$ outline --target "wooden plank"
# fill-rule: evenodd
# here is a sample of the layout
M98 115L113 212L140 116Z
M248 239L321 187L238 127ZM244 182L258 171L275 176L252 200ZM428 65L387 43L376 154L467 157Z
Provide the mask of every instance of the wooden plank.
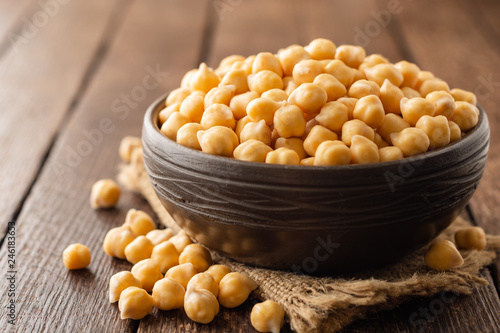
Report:
M121 261L110 258L102 251L102 242L107 230L122 223L128 208L145 209L151 213L144 200L126 192L115 210L93 211L89 205L89 191L93 182L101 178L114 176L119 159L116 151L123 135L139 135L145 108L158 96L178 85L182 73L195 64L203 25L204 8L196 1L134 1L128 11L126 18L101 65L90 79L88 89L60 134L40 175L29 196L17 221L16 230L17 275L16 280L17 329L21 331L116 332L135 332L139 322L119 319L116 305L110 305L107 300L107 285L111 275L131 266ZM61 254L65 247L74 242L80 242L90 247L93 259L90 267L84 271L68 272L62 264ZM87 146L88 154L80 156L80 162L67 166L68 148L78 151L79 147ZM14 331L15 327L7 326L6 311L0 311L0 325ZM7 267L5 243L1 251L0 267ZM94 142L82 133L83 129L94 134ZM0 304L7 304L7 293L1 293ZM0 288L7 291L8 281L1 279ZM130 107L119 99L129 94ZM67 18L74 21L79 13L65 13L76 16ZM109 125L103 127L103 120L107 117ZM183 27L182 34L178 33L177 27Z
M114 15L119 15L120 11L116 12L117 1L106 1L93 0L84 2L70 2L60 9L58 14L47 19L46 24L38 28L31 38L24 41L17 48L9 48L0 60L0 112L2 119L0 123L0 154L2 158L0 164L0 173L2 177L0 184L0 227L3 233L7 223L17 211L31 185L59 127L85 81L86 74L99 49L99 42L103 37Z

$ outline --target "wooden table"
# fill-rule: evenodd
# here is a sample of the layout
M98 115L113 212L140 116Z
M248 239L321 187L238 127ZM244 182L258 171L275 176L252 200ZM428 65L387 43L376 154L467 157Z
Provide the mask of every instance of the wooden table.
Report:
M140 135L143 114L147 106L161 94L178 86L183 73L203 61L214 68L222 58L231 54L250 55L263 50L273 52L292 43L306 44L315 37L327 37L338 43L365 45L368 53L382 53L394 62L404 59L413 61L457 87L474 91L488 113L491 129L491 143L489 160L482 182L467 209L474 221L491 233L500 233L500 120L500 2L493 0L468 1L464 0L421 1L401 0L308 1L220 0L205 1L127 0L45 0L0 0L0 219L2 235L15 223L15 264L9 268L9 239L5 237L0 251L1 283L0 330L26 332L171 332L254 332L248 320L253 299L238 309L224 310L211 325L199 325L191 322L182 311L155 312L141 321L120 320L116 304L110 305L107 300L107 284L111 274L131 267L127 263L107 257L100 248L106 231L122 223L127 210L133 207L151 212L146 202L135 194L125 192L115 210L93 211L89 205L89 189L97 179L115 177L119 160L116 148L124 135ZM376 314L352 324L344 332L500 332L499 260L480 274L491 283L488 287L477 288L471 296L459 296L445 302L439 297L414 300L394 310ZM67 271L62 264L61 253L65 247L76 241L90 246L93 257L91 267L82 271ZM15 300L15 326L8 324L9 299ZM8 295L11 286L16 295ZM15 279L8 280L14 269Z

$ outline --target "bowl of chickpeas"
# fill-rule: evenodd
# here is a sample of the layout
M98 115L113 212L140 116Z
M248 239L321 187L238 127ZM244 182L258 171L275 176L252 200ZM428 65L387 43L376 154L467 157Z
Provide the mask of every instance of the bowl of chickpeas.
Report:
M360 270L393 262L430 242L460 214L478 186L486 163L489 144L489 127L487 117L473 93L459 88L450 89L447 82L407 61L392 63L380 54L367 55L362 47L351 45L336 46L332 41L319 38L305 46L293 45L274 53L264 52L248 57L234 55L223 59L217 68L213 69L204 64L186 73L179 87L154 102L145 113L142 137L146 170L158 196L169 213L186 232L200 243L230 258L252 265L311 274L326 274Z

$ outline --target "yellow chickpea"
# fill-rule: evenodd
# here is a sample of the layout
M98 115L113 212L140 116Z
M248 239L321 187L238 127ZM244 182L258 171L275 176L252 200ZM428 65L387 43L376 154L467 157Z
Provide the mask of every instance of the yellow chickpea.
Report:
M90 204L93 209L110 208L114 207L118 201L121 193L119 186L111 179L102 179L94 183L91 189L90 198Z
M219 301L221 305L227 308L233 308L238 306L245 302L251 292L257 288L257 284L249 277L243 274L235 272L232 272L225 275L221 280L219 284Z
M394 65L390 64L379 64L365 69L365 74L368 80L375 81L373 82L377 83L380 87L386 79L390 81L393 85L399 87L402 83L404 79L402 74Z
M165 278L171 278L178 282L180 284L185 288L187 288L187 285L189 281L193 276L197 274L197 273L192 263L188 262L188 263L178 265L173 267L169 269L165 275Z
M336 50L336 45L331 41L327 39L322 38L318 38L313 40L306 46L304 48L310 55L312 59L317 60L330 59L334 59Z
M265 120L266 124L269 125L273 124L274 113L280 108L282 104L266 98L256 98L250 102L247 106L246 111L248 116L251 121L256 122L261 120Z
M181 111L180 110L180 106L181 108L182 103L173 103L173 104L165 108L160 111L158 116L161 124L163 125L173 113Z
M280 89L272 89L263 93L261 97L264 98L270 99L276 102L280 102L285 101L288 99L288 95L287 94L284 90Z
M347 146L351 146L351 140L352 136L357 135L361 135L367 138L372 141L374 140L375 132L372 128L362 121L358 119L354 119L346 122L342 127L342 132L341 139Z
M223 104L229 106L230 101L235 93L236 87L233 85L227 85L223 86L217 87L211 89L206 95L204 99L204 108L206 109L215 104Z
M429 116L422 116L417 123L415 127L422 130L426 133L429 138L430 142L429 149L435 149L447 145L450 141L450 130L447 118L441 115L433 117Z
M173 235L173 233L171 229L165 228L167 229L156 229L151 231L146 234L146 236L152 243L155 246L165 241L170 239Z
M320 125L317 125L313 127L304 141L304 148L308 155L315 156L315 153L318 147L323 141L332 140L338 140L338 135L334 132L325 127Z
M366 77L364 73L358 69L354 69L354 68L352 69L353 75L353 83L360 80L365 80L366 78Z
M435 105L435 116L440 115L445 116L448 120L452 119L456 106L455 101L451 94L445 91L435 91L428 94L425 98Z
M205 131L198 131L197 135L201 148L203 152L215 155L224 156L231 156L235 147L237 146L239 142L236 133L231 129L227 127L223 126L214 126Z
M240 160L254 162L265 162L267 154L273 150L270 146L265 144L261 141L251 139L242 143L236 147L233 153L235 159Z
M241 69L235 69L227 72L223 77L220 84L222 86L229 86L231 85L235 87L234 95L237 95L245 93L249 90L248 83L248 76L245 70Z
M380 157L379 161L381 162L392 161L401 159L405 158L402 152L398 147L392 146L389 146L385 147L379 148L379 157Z
M404 120L401 116L394 114L390 113L386 114L382 123L377 129L377 133L387 142L392 145L392 143L390 135L393 133L399 133L404 129L410 127L410 124Z
M185 115L179 112L173 112L163 124L161 127L161 132L166 136L171 139L171 140L176 141L177 133L180 128L184 125L190 122L190 119Z
M340 45L336 49L335 59L341 60L343 62L348 66L352 68L358 68L364 60L366 56L366 52L364 48L360 46L350 45Z
M186 88L191 89L191 80L193 76L198 70L197 68L194 68L185 73L182 79L181 80L181 85L179 85L183 88Z
M211 274L204 272L203 273L199 273L193 276L189 281L187 287L188 290L193 288L196 289L204 289L210 291L216 298L218 295L218 284L215 280Z
M280 63L283 70L284 76L292 76L294 66L302 60L306 59L310 59L309 53L301 46L296 45L292 45L278 52L278 58Z
M314 166L314 163L315 157L307 157L309 158L305 158L301 160L300 161L299 165L310 166Z
M167 240L153 247L151 253L150 258L157 261L160 266L160 271L165 274L169 269L179 264L179 253L173 244L173 243Z
M252 73L254 74L260 71L264 70L268 70L276 73L279 77L283 77L283 72L279 61L277 57L273 54L269 52L262 52L257 54L252 64Z
M252 325L258 332L264 332L279 333L284 324L284 318L285 314L284 310L282 306L275 302L270 300L266 300L265 302L259 303L254 305L252 309L250 317Z
M176 309L183 308L184 303L185 288L175 280L171 278L167 277L157 281L154 286L152 291L153 303L158 309L166 311Z
M343 62L334 58L325 68L325 72L332 75L338 79L345 87L350 86L353 81L354 77L354 73L352 69Z
M148 315L151 311L153 306L153 297L148 294L145 290L134 286L132 286L125 289L121 294L118 304L119 309L121 313L121 319L132 319L139 320L143 318Z
M273 89L283 89L283 83L282 79L279 75L272 71L267 70L263 70L249 76L248 79L248 83L250 91L255 91L260 95L266 91Z
M318 85L311 83L303 83L296 89L292 92L288 99L288 103L296 105L304 112L310 114L318 113L323 105L326 103L328 97L324 89Z
M287 138L281 137L276 140L274 147L275 149L282 148L286 148L294 150L298 155L301 160L307 157L307 154L303 146L303 140L299 138Z
M401 149L405 157L411 156L422 153L426 152L430 145L430 141L428 137L424 131L418 128L409 127L404 129L398 133L392 133L390 136L393 145Z
M125 218L124 225L129 227L132 232L135 236L145 235L152 230L156 229L156 225L150 215L143 211L133 209L129 209Z
M135 236L127 225L120 227L114 228L108 231L103 242L103 248L106 254L110 256L115 257L122 259L126 259L125 252L125 247L132 242L135 238Z
M415 83L416 84L410 87L414 89L416 90L419 90L423 82L427 80L431 80L435 78L434 74L432 72L426 71L419 71L417 75L417 79Z
M336 140L329 140L321 142L317 148L315 154L314 160L312 161L315 166L346 165L350 164L352 155L350 149L342 141Z
M394 65L395 68L399 70L403 77L403 82L400 84L403 86L410 87L414 87L417 82L418 78L418 75L420 71L420 68L416 65L407 61L400 61Z
M419 97L409 99L407 98L402 98L400 102L400 106L402 115L404 120L408 122L411 126L415 126L417 122L422 116L426 115L433 116L435 112L435 108L433 103L423 98Z
M319 61L310 59L308 60L302 60L294 66L292 74L295 82L299 84L306 83L312 83L315 77L323 73L323 66Z
M191 121L199 123L201 120L204 110L204 97L197 94L192 94L184 100L180 106L179 111L182 114L188 117Z
M247 92L233 97L230 102L230 109L232 110L234 118L237 120L239 120L247 116L246 110L249 103L254 100L258 98L259 98L259 94L255 92L251 91Z
M197 136L198 131L204 130L204 128L201 124L195 123L187 123L178 130L177 135L176 142L184 146L192 149L201 150L201 147L199 142Z
M300 137L305 132L306 121L303 114L302 110L298 107L294 105L284 105L277 110L274 114L274 122L273 120L274 127L280 136L285 138L296 137Z
M292 165L298 165L300 160L299 156L298 155L294 150L282 147L270 152L266 155L266 158L265 163L275 164Z
M241 143L245 142L249 140L255 140L260 141L269 146L270 146L271 142L271 130L266 124L265 120L263 119L257 122L250 122L246 124L240 133L240 141Z
M437 79L432 79L423 81L419 89L419 91L423 97L427 96L430 93L434 91L444 91L449 92L450 90L448 85L445 81L435 78Z
M450 90L450 94L451 94L455 101L462 101L467 102L473 105L477 105L477 98L475 94L471 92L462 89L456 88Z
M461 131L465 132L474 127L478 123L479 113L479 109L474 105L467 102L457 101L456 104L456 108L454 112L452 120L460 127Z
M353 111L356 104L358 100L357 98L349 97L342 97L337 100L337 102L339 102L345 105L348 109L348 116L349 120L355 119L353 117Z
M166 99L166 103L165 104L167 107L175 103L182 103L182 102L185 98L191 94L191 90L187 88L183 88L181 87L176 89L175 89L170 92Z
M119 148L119 155L123 162L130 163L132 153L135 149L142 148L142 142L140 138L131 136L126 136L121 140Z
M380 92L380 87L375 82L366 80L358 80L351 85L348 92L349 96L352 97L359 99L366 96L372 95L379 96Z
M142 260L150 258L154 246L150 240L143 235L137 237L130 243L126 246L124 251L126 259L131 263L135 264Z
M410 99L416 97L422 97L422 95L417 90L404 86L406 87L402 87L401 90L404 96L405 97Z
M188 317L192 320L199 323L206 324L210 323L219 312L219 303L214 295L210 292L208 290L191 288L186 291L184 299L184 309Z
M385 64L389 63L389 60L383 56L379 54L372 54L370 55L365 57L364 61L361 64L358 69L363 73L364 73L365 69L380 64Z
M77 243L76 243L69 246L64 250L62 255L63 263L67 269L72 270L85 268L90 264L91 260L91 256L89 248L87 246Z
M180 231L180 232L168 240L176 247L178 253L182 252L186 246L193 243L191 239L184 231Z
M198 70L192 74L190 80L189 85L192 90L200 90L206 93L212 89L218 86L220 82L220 80L218 76L212 69L207 67L206 63L201 63Z
M197 272L202 272L208 269L212 263L212 258L210 252L206 248L199 244L191 244L187 245L179 256L179 264L183 264L189 262L193 264L193 266Z
M460 128L456 123L452 121L448 121L448 123L450 130L450 143L458 140L461 139L462 135L462 132Z
M322 73L324 74L320 74L314 78L313 83L319 86L324 89L327 94L327 102L334 101L344 96L347 92L346 88L337 78L330 74Z
M283 79L284 85L283 89L287 95L288 96L299 86L293 79L293 77L284 77Z
M467 227L469 228L462 229L457 231L454 236L457 247L463 249L470 250L474 249L479 251L483 250L486 246L487 242L486 237L484 230L480 227Z
M401 114L400 102L404 95L400 88L399 88L386 79L380 88L380 92L379 96L384 108L385 112L388 113Z
M218 68L229 67L231 67L235 62L240 61L244 61L246 58L244 56L240 55L229 55L221 60L219 64Z
M456 248L454 244L448 240L440 240L433 243L426 254L424 259L427 266L432 269L436 270L445 271L461 266L464 262L464 261L460 253Z
M159 280L163 278L160 268L160 264L156 260L152 259L145 259L138 262L132 267L131 272L134 276L136 278L141 281L142 287L145 291L151 292L155 283Z
M217 284L218 285L224 276L231 272L231 271L227 266L220 264L216 265L213 265L209 267L206 272L212 276Z
M336 133L340 133L342 129L343 124L349 120L348 115L348 109L346 105L336 101L326 103L322 108L320 112L315 118L321 125Z
M351 152L351 162L354 164L366 164L379 162L379 150L377 145L372 141L363 136L359 135L355 135L351 137L351 144L350 148Z
M129 287L133 286L135 287L142 288L142 283L137 279L133 275L130 271L123 271L113 275L110 280L109 285L109 299L110 303L114 303L119 301L122 291Z
M364 122L369 126L375 129L383 123L385 115L385 112L380 98L375 95L369 95L359 99L354 108L353 113L353 117L360 120Z
M204 112L201 119L200 124L206 129L217 126L224 126L233 129L235 126L235 120L232 111L228 106L224 104L216 103L207 108Z
M389 146L389 145L376 131L375 133L373 142L377 145L378 148L381 148Z

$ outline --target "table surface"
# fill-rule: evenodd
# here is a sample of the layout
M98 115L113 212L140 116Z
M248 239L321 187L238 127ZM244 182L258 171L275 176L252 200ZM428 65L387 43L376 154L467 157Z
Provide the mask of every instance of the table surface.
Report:
M211 325L201 325L191 322L182 311L157 312L140 321L120 320L117 305L107 302L107 284L111 274L131 267L128 263L105 256L101 246L106 231L121 224L129 207L152 213L146 202L136 194L125 192L115 210L93 211L89 205L89 189L97 179L116 177L118 161L117 148L124 135L140 135L143 114L147 106L161 94L179 86L182 74L203 61L214 68L222 58L231 54L251 55L261 51L275 52L280 48L295 43L304 45L317 36L330 38L337 44L361 44L369 53L381 53L394 62L406 59L448 81L451 86L474 91L488 114L491 130L491 144L488 163L482 181L468 207L467 214L488 232L500 234L500 117L497 107L500 103L500 2L495 0L468 1L464 0L421 1L401 0L306 1L222 0L203 1L185 0L88 0L84 1L54 0L0 0L0 218L2 237L9 225L15 225L15 245L4 238L0 253L0 266L6 276L0 280L0 328L25 332L152 332L162 330L169 332L255 332L248 321L253 299L237 309L223 309ZM456 297L446 302L439 297L414 299L392 311L374 314L347 327L344 332L496 332L500 330L499 260L480 273L490 282L489 286L475 289L472 295ZM66 246L77 241L90 247L93 256L90 268L80 271L67 271L62 264L61 253ZM16 326L8 323L8 303L15 301ZM15 250L16 264L9 268L9 243Z

